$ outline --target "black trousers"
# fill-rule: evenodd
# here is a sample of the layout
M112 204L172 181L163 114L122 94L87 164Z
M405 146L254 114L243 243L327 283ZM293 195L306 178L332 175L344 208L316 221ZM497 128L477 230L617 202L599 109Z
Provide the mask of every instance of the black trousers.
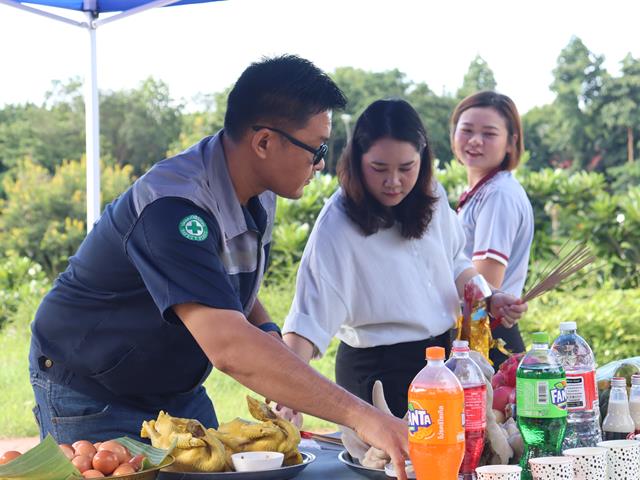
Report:
M393 414L398 417L402 417L406 414L408 404L407 395L410 383L418 372L426 365L425 354L425 348L432 346L440 346L445 348L447 358L451 347L451 333L448 331L441 335L418 341L366 348L353 348L341 342L337 352L335 369L336 383L368 403L372 403L372 387L376 380L381 380L384 388L385 397L388 405Z
M517 324L511 328L507 328L501 325L496 328L492 333L494 339L501 338L506 342L506 348L513 353L520 353L525 351L525 346ZM493 366L496 370L507 358L508 357L496 349L492 349L488 355L494 364Z

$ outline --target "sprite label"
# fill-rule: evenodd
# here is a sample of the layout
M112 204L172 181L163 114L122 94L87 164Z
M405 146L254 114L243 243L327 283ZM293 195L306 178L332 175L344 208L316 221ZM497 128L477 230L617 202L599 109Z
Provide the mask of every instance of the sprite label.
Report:
M567 401L566 382L565 378L527 378L517 377L516 403L518 416L538 418L559 418L567 416Z

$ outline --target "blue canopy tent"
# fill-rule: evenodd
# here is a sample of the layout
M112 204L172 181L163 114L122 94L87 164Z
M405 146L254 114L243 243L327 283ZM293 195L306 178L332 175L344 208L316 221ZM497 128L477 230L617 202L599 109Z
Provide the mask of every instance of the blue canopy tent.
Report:
M90 231L93 225L100 215L100 192L99 109L97 75L96 31L98 27L150 9L159 7L201 3L205 3L218 0L32 0L28 1L0 0L0 4L9 6L85 29L89 36L89 56L88 69L85 79L85 117L86 139L86 197L87 207L86 211L87 231ZM86 21L78 21L63 14L52 13L29 5L36 5L52 7L85 13ZM99 18L100 14L110 12L120 12L104 18Z

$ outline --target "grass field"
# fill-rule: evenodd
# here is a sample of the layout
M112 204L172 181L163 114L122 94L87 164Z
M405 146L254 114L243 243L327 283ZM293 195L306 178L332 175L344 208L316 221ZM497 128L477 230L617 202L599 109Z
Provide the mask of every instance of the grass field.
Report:
M29 322L33 315L35 305L25 304L24 308L17 314L15 320L0 330L0 438L35 436L39 433L32 412L34 401L29 379L28 366L28 355L30 335ZM219 421L227 421L237 417L251 419L246 406L245 395L251 394L258 398L262 398L228 376L215 370L205 383L208 392L214 403ZM286 288L278 287L264 288L260 297L275 321L281 323L288 310L293 293L292 285ZM313 362L313 366L333 380L333 363L335 348L335 343L325 357L317 362ZM331 423L305 415L305 428L313 430L336 429Z
M526 341L534 330L547 331L553 338L558 334L558 322L572 320L578 322L579 331L593 347L599 365L621 358L639 355L640 335L640 289L614 290L605 288L594 290L583 290L553 293L532 302L521 326ZM0 438L30 436L37 435L37 429L31 410L34 404L28 374L29 322L38 303L32 299L25 299L12 322L0 329ZM214 371L205 384L206 388L214 402L220 421L228 421L236 417L250 418L246 405L245 396L251 392L226 375ZM289 308L294 289L293 284L264 287L260 298L275 322L281 323ZM327 378L333 379L333 367L337 344L334 340L324 358L311 364ZM335 429L334 425L319 419L305 417L305 428L311 430Z

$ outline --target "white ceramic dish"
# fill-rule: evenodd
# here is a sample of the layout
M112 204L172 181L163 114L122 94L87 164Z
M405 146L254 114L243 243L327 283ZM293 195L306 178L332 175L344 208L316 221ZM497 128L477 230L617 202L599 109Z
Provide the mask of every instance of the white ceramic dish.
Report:
M172 472L161 470L156 480L286 480L294 478L298 475L310 464L316 460L315 454L300 451L303 461L301 464L286 466L270 470L247 472Z
M256 451L254 452L244 452L232 454L231 457L236 472L242 472L259 471L272 470L281 467L284 459L284 453L265 451Z

